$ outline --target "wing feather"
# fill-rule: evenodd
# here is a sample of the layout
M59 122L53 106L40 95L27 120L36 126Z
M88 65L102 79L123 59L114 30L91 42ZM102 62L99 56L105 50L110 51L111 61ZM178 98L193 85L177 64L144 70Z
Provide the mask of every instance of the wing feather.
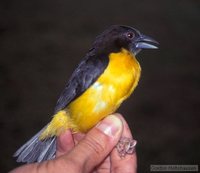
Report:
M94 50L92 52L88 53L75 70L69 80L65 87L58 100L55 109L55 113L65 108L71 102L82 94L85 90L91 86L104 71L106 68L108 64L109 59L108 58L106 55L102 55L98 56L93 52Z

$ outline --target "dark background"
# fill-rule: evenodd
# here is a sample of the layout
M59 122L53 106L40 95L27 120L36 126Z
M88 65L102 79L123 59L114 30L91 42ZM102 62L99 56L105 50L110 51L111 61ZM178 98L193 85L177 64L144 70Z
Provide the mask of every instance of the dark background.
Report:
M0 169L2 173L17 166L12 156L15 150L46 124L51 118L56 101L66 82L76 65L86 53L95 37L111 24L123 24L132 26L160 42L160 50L144 50L137 56L143 70L139 85L130 99L123 104L119 111L125 116L133 132L134 136L138 141L137 150L139 172L150 172L150 164L200 164L200 132L199 128L200 118L200 59L199 55L200 27L200 0L164 0L160 1L152 0L104 0L98 1L90 0L86 1L48 0L8 0L0 3L0 134L1 138L0 145Z

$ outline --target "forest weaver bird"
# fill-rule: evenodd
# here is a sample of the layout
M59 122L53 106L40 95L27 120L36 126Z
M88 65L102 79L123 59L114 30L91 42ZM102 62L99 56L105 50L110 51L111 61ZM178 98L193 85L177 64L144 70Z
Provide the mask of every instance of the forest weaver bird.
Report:
M17 162L25 162L29 163L34 162L39 162L51 159L55 157L56 147L56 137L60 135L64 130L71 129L73 133L80 132L85 133L105 117L116 111L123 101L129 97L137 85L140 77L141 69L139 64L135 57L142 49L156 49L158 43L151 38L142 34L137 30L129 26L115 25L105 30L105 31L96 38L91 48L72 74L56 104L54 115L50 123L49 123L39 132L20 148L16 152L13 156L17 157Z

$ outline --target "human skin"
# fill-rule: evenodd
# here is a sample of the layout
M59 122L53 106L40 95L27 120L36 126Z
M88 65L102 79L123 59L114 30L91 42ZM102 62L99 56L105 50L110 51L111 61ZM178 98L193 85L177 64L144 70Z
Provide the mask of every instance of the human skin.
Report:
M72 134L70 130L66 131L59 136L57 140L57 146L56 159L46 161L39 163L27 164L14 169L10 173L55 173L64 173L68 172L73 173L111 173L136 173L137 169L137 162L136 153L128 154L124 157L120 157L115 146L121 137L125 137L132 138L132 135L127 123L124 119L120 114L115 114L109 116L104 119L93 128L86 134L79 134L81 133Z

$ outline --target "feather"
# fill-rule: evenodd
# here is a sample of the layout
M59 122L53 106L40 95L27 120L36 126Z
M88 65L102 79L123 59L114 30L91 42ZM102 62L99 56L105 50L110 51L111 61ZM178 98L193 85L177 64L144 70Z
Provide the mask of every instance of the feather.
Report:
M47 125L22 146L17 150L13 156L16 157L17 157L17 162L25 162L29 163L36 162L41 162L41 161L53 159L55 157L56 147L56 137L50 137L46 139L42 140L40 140L40 136L44 130L45 130L48 125Z

